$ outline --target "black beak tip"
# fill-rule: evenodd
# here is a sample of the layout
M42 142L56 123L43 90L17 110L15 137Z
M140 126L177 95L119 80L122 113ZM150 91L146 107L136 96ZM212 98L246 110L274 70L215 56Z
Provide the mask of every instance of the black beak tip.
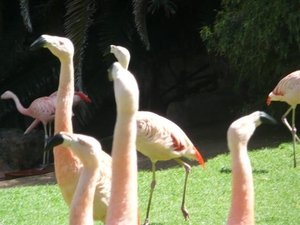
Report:
M261 111L260 114L260 119L262 123L277 124L277 121L271 116L266 113Z
M46 39L44 37L40 36L38 39L31 44L29 49L31 50L29 51L33 51L42 47L46 44Z
M44 151L49 151L54 148L54 147L63 143L64 139L62 135L61 134L57 134L55 135L49 140L44 149Z
M111 50L111 46L108 46L104 51L103 56L105 56L109 54L110 54Z

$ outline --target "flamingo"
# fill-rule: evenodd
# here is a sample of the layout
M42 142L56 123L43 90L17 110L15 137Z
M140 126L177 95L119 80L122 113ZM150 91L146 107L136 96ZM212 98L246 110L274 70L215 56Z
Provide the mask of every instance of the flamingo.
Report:
M112 153L113 164L112 167L112 178L111 197L108 211L107 224L139 224L139 218L137 202L137 159L135 142L137 129L136 124L136 117L139 101L139 92L137 83L133 75L125 69L117 62L112 64L109 70L109 75L114 82L114 90L117 109L117 117L114 131L114 135Z
M180 157L185 157L194 160L196 160L205 168L204 160L199 152L181 128L171 121L154 113L145 111L139 111L137 114L137 138L136 142L137 150L148 157L152 164L152 178L151 187L146 216L144 225L149 223L149 214L152 197L156 182L155 174L157 161L164 161L173 159L186 169L185 179L183 191L181 210L185 219L188 220L189 216L188 211L185 205L185 200L188 176L191 169L190 165L181 160Z
M268 95L267 101L267 105L270 105L271 101L282 101L288 103L291 107L286 111L282 117L282 121L289 130L291 132L293 140L293 148L294 166L295 169L296 165L296 139L300 144L300 140L297 134L297 130L295 124L295 111L298 103L299 105L300 103L300 70L293 72L289 74L279 81L279 82L272 92ZM292 126L289 124L286 118L290 111L292 111Z
M47 35L43 35L35 41L30 47L31 51L42 47L47 48L60 60L61 65L59 83L56 106L55 123L55 133L64 132L73 133L72 122L72 101L74 93L74 69L73 64L74 48L72 43L69 39L61 37ZM53 149L54 157L54 162L57 182L63 197L68 206L70 207L79 179L83 166L79 158L75 156L69 148L64 146L58 146ZM93 204L93 219L105 222L106 218L107 209L110 197L110 185L105 186L96 186ZM111 157L107 154L103 154L105 164L102 166L107 168L101 173L98 182L108 183L108 185L111 181L111 164L112 166ZM101 193L105 193L104 197L101 198Z
M243 224L250 225L255 223L254 215L254 192L252 170L251 164L247 152L247 146L248 142L255 130L257 126L264 122L277 123L272 117L265 113L261 111L257 111L233 122L230 126L227 132L227 139L228 147L230 151L231 155L232 175L232 189L231 206L228 217L227 223L228 225L237 224Z
M26 130L24 134L30 133L29 132L42 121L44 128L45 137L44 140L44 146L46 146L47 141L51 133L51 125L49 127L49 133L47 129L47 123L52 124L51 123L54 119L56 104L57 92L52 93L50 96L37 98L32 102L28 108L24 108L16 94L10 91L6 91L1 95L1 99L13 99L19 112L24 115L29 116L35 119L32 123ZM73 106L77 105L82 99L88 102L92 102L86 95L81 92L75 92L73 100ZM46 163L46 157L49 161L49 152L44 152L43 157L43 165L47 164Z
M102 151L100 143L94 138L86 135L63 132L59 132L49 141L45 149L48 151L57 145L61 145L69 148L80 160L82 164L82 170L78 182L70 207L70 214L69 219L71 225L92 224L93 222L93 203L95 196L95 190L97 187L103 191L98 193L97 194L97 198L102 198L107 199L111 184L107 179L101 179L100 176L111 172L105 170L110 167L106 166L107 154Z
M181 128L171 121L154 113L146 111L139 111L137 114L137 137L136 142L137 150L149 158L152 163L152 178L151 187L147 210L146 214L145 225L149 223L149 215L153 192L156 184L155 174L157 161L164 161L173 159L179 163L180 165L184 167L186 172L182 200L181 210L186 221L190 218L185 203L185 199L188 177L191 167L180 159L181 156L198 161L205 169L204 161L200 153L193 144ZM128 69L130 58L130 52L125 48L120 46L110 45L108 49L105 53L109 52L114 54L117 59L124 69Z
M75 107L77 105L83 100L86 102L90 103L92 102L90 98L82 92L78 91L76 91L74 92L73 103L73 107ZM36 118L26 130L24 133L25 134L26 134L33 130L40 122L41 121L37 119ZM57 90L48 97L52 98L52 100L56 108L56 106ZM49 127L49 136L51 133L51 120ZM44 105L40 105L40 107L44 107ZM45 97L40 97L43 98Z

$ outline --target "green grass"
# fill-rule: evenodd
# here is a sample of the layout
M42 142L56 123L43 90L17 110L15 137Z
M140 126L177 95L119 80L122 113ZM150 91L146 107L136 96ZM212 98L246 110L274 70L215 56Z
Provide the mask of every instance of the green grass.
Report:
M167 224L206 224L210 225L225 224L229 208L231 193L230 154L223 154L207 161L205 171L199 166L193 166L189 177L186 204L190 214L191 219L185 222L180 209L182 192L184 177L184 170L180 167L157 171L157 184L154 192L153 201L150 214L150 221L152 225ZM300 173L299 169L300 165L295 169L293 168L292 151L292 145L289 143L285 143L276 148L255 150L248 153L252 164L255 186L255 210L256 224L281 224L283 225L300 224ZM55 224L68 224L68 210L61 197L59 189L57 185L42 186L20 187L0 190L0 224L7 225ZM145 216L149 193L152 172L142 171L139 174L139 204L142 223Z

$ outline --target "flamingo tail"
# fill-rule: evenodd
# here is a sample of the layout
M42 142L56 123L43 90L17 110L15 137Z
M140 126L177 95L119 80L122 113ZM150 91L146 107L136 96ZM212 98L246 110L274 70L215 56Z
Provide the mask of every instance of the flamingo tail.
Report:
M77 91L75 91L75 95L76 94L82 99L87 102L91 103L92 102L90 98L88 96L81 92Z
M194 147L195 153L195 155L200 165L205 169L205 163L203 158L196 147Z

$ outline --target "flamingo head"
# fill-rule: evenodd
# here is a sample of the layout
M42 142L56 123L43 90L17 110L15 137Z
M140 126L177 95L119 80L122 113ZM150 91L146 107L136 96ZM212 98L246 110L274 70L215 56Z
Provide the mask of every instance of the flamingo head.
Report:
M228 146L229 150L233 150L238 146L243 145L241 146L246 146L249 140L253 134L257 126L258 126L263 123L270 123L275 124L276 120L272 117L266 113L261 111L257 111L253 113L243 117L233 122L230 126L227 132Z
M31 44L30 49L31 50L35 50L42 47L44 48L48 48L52 53L53 54L61 60L65 58L72 59L74 54L74 47L72 42L67 38L55 36L47 35L41 35L36 41Z
M100 143L95 138L85 135L71 133L65 132L60 132L55 135L52 138L47 144L45 148L45 152L50 150L54 147L60 145L67 147L77 156L86 167L96 167L100 165L100 161L101 157L100 152L102 149Z
M5 92L1 95L1 99L8 99L12 98L13 94L14 95L11 91L7 91Z
M126 69L128 69L129 64L130 60L130 55L129 51L125 48L121 46L111 45L105 50L104 55L106 55L110 53L113 53L116 58L121 65Z

